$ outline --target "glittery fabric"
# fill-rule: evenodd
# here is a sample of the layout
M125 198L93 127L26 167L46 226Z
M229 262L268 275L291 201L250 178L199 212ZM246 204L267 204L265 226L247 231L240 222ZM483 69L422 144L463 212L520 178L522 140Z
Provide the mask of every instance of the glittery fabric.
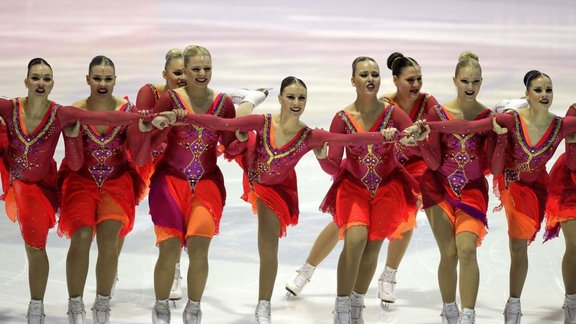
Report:
M409 224L408 218L416 209L416 198L413 193L417 191L418 185L412 176L408 174L395 157L394 144L377 144L350 146L345 147L346 159L340 161L342 154L331 147L329 157L320 161L324 170L328 172L332 169L328 164L340 163L338 170L332 173L334 180L320 206L320 210L332 214L335 218L335 222L344 229L354 225L361 224L368 226L371 239L391 238L392 233L396 234L394 238L401 237L396 231L404 223ZM384 110L381 115L369 130L376 131L389 127L395 127L401 130L412 123L407 115L399 108L389 104ZM351 212L348 205L353 203L341 194L341 187L344 183L348 183L347 188L353 187L357 190L363 188L353 200L357 199L370 205L380 206L372 211L368 208L364 210L363 214L365 218L361 221L346 213ZM332 122L331 131L349 134L363 132L362 128L347 111L340 111L335 116ZM392 213L381 213L383 206L379 204L389 198L396 201L402 201L402 205ZM414 228L406 225L403 230ZM388 198L381 197L384 192Z
M484 147L484 143L486 135L482 133L460 134L443 134L441 138L442 163L438 172L446 178L451 189L459 199L461 196L461 192L471 180L479 179L484 176L483 170L484 170L486 161L481 161L482 151ZM433 110L440 120L451 120L452 118L442 106L436 105ZM476 120L486 118L490 115L490 110L487 109L476 117Z
M420 94L414 105L411 109L409 115L412 122L415 122L419 120L426 120L426 113L433 107L438 104L437 100L433 96L426 93L420 93ZM411 161L418 160L422 160L422 156L418 155L416 151L411 149L404 146L399 143L395 143L395 151L396 157L400 163L404 165ZM397 104L393 98L384 97L385 100L392 103L397 106Z
M156 168L156 172L177 175L187 180L191 191L194 191L196 184L205 174L212 173L218 168L216 162L218 156L217 147L219 140L226 146L234 139L234 134L211 130L196 124L177 126L172 127L167 136L167 145L162 161ZM181 95L171 89L163 95L155 107L155 111L162 111L174 109L184 109L193 114L194 112ZM228 118L235 118L235 112L233 104L230 98L224 94L218 94L206 114ZM221 188L225 195L223 182Z
M561 135L561 118L556 116L553 120L540 140L536 143L532 145L525 128L524 123L520 116L517 112L513 112L514 120L514 126L511 130L509 137L512 145L509 151L512 155L507 155L505 164L506 186L508 187L511 182L522 180L527 182L531 182L536 180L540 173L546 173L546 164L552 157L563 138Z
M150 214L155 225L175 230L179 233L183 233L185 217L179 205L184 197L193 194L213 215L217 229L226 197L226 193L223 176L216 163L218 155L217 148L218 142L222 142L226 146L230 144L235 137L234 133L210 130L197 124L174 126L168 131L166 140L167 146L163 157L157 165L151 180L149 199L150 209ZM155 112L165 111L175 109L185 109L191 114L195 113L183 97L175 91L171 90L161 96L154 108ZM206 114L227 118L235 118L234 106L230 98L224 94L217 94ZM183 186L174 184L171 177L186 181L189 193L180 193L169 188L176 188L183 191ZM204 181L210 181L217 190L204 191L196 189Z
M289 170L293 169L302 156L313 148L308 146L306 140L312 129L307 127L303 128L293 139L281 147L276 148L272 140L272 116L267 114L262 128L257 131L253 163L248 167L248 179L251 183L256 182L267 185L281 183L288 174Z

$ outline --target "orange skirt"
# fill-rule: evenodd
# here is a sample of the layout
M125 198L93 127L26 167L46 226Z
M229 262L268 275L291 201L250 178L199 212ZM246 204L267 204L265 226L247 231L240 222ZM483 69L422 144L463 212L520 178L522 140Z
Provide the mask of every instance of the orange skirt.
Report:
M242 199L250 203L255 214L257 213L256 201L259 199L269 208L275 213L279 220L280 224L279 238L286 235L287 226L297 226L299 213L296 173L293 169L283 183L269 186L254 182L251 187L247 181L246 172L244 175L244 192Z
M438 172L427 169L422 178L420 183L420 187L422 194L423 208L428 208L445 202L482 222L487 227L487 218L486 214L488 206L488 185L487 180L483 177L469 181L462 190L459 198L449 185L447 179Z
M348 229L355 226L366 226L368 229L368 240L382 240L387 238L391 240L402 237L401 233L412 228L409 219L409 214L415 214L417 209L416 204L416 200L411 191L406 189L405 182L398 177L394 177L379 187L373 197L369 191L362 185L356 183L349 179L345 178L341 181L336 194L336 204L334 220L340 229L340 238L342 238ZM415 226L415 218L413 224Z
M507 188L505 188L505 181L503 175L496 176L494 180L497 184L495 187L499 192L500 199L505 210L508 223L508 235L512 238L532 242L540 228L544 216L547 197L547 191L548 175L543 171L543 175L536 181L529 183L519 181L511 182Z
M54 227L56 220L55 214L57 210L59 195L57 189L55 176L53 180L54 185L46 185L45 183L29 184L23 182L19 180L14 181L10 187L5 197L5 207L7 215L13 222L18 221L20 225L21 234L26 244L37 249L41 250L45 249L49 229Z
M555 163L550 172L550 183L548 187L548 200L546 206L546 229L545 240L557 237L559 233L561 223L569 220L576 219L576 172L569 169L566 165L566 155L564 152Z
M133 188L133 183L132 176L127 172L118 178L106 180L100 190L93 179L84 177L74 172L67 172L62 184L62 200L61 213L58 228L58 235L71 238L77 230L83 227L89 227L95 230L96 226L100 223L107 220L115 220L121 222L122 226L119 236L124 237L133 229L135 214L136 197L133 190L126 190L126 188Z
M224 205L223 194L218 181L211 178L202 179L196 184L194 192L191 191L190 185L187 180L170 175L164 174L163 175L154 177L151 184L149 197L150 213L154 224L157 229L156 234L163 233L167 234L157 235L157 244L164 240L173 237L179 237L182 244L185 244L188 233L188 229L192 227L188 224L195 221L194 212L196 206L200 206L207 210L211 216L214 224L214 235L218 234L220 222Z

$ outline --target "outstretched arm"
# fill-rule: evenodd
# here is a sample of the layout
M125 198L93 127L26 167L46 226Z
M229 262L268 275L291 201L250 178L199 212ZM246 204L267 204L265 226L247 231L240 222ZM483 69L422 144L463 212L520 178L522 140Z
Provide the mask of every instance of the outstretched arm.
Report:
M263 127L265 119L265 115L252 115L236 118L223 118L216 116L205 114L187 114L183 116L176 116L177 123L193 124L197 124L202 127L216 131L223 131L234 132L237 130L244 132L252 130L258 130ZM166 113L162 113L163 116L167 116L171 121L174 117L170 115L170 111Z
M456 134L469 134L473 133L486 132L494 129L494 125L492 119L495 118L498 125L508 128L513 127L514 121L514 117L510 114L496 114L496 115L477 120L471 120L455 119L439 121L428 121L427 123L432 131L436 131L441 133Z
M75 123L79 120L82 125L102 125L115 126L137 124L141 117L147 122L149 122L156 116L150 115L143 117L138 113L118 111L105 111L107 112L91 111L81 109L71 106L64 106L59 108L57 115L61 123L62 127L66 127Z
M322 169L327 173L334 176L339 172L339 168L341 163L344 151L344 146L332 146L328 147L323 144L315 148L315 154ZM330 133L345 133L344 123L337 113L333 119L330 128ZM325 158L321 157L326 153L325 149L329 152Z
M395 140L386 141L381 132L360 132L348 134L333 133L320 129L313 129L308 142L309 146L316 147L321 146L325 143L334 146L358 146L386 142L391 143Z
M77 123L64 129L64 132L65 156L67 163L66 163L71 170L75 171L79 170L82 166L84 162L83 155L83 140L79 133L80 129L80 123L78 120Z
M576 133L573 133L566 136L565 135L566 158L566 164L569 169L575 171L576 169ZM572 117L576 116L576 104L572 104L568 109L567 114L566 112L566 117Z

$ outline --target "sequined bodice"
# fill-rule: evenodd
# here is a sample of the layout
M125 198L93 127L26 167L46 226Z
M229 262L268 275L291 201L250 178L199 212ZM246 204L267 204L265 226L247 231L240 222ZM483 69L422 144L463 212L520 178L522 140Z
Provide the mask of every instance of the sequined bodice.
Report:
M46 170L49 166L57 144L60 133L60 127L56 117L59 105L52 102L48 111L42 122L39 125L31 134L27 133L23 124L23 109L21 100L18 98L12 101L13 107L10 118L6 118L6 124L9 135L9 143L7 155L7 162L10 174L10 181L21 180L34 182L39 180L47 173Z
M307 127L303 128L289 143L280 148L275 148L271 135L272 121L272 116L267 114L262 128L257 131L257 135L254 161L248 170L248 178L250 182L256 182L269 185L274 184L281 183L305 153L306 154L310 149L307 144L306 139L312 130Z
M520 117L518 113L514 113L515 126L510 135L512 146L509 152L512 154L507 157L505 168L506 187L511 182L523 179L530 181L535 180L540 172L545 171L546 163L551 159L562 139L561 132L561 118L556 116L553 120L547 131L539 142L532 146L529 141L522 124Z
M383 179L397 167L398 163L396 158L394 145L381 143L382 144L373 144L358 146L346 146L346 155L347 159L346 168L355 178L359 179L366 188L374 195ZM374 131L379 131L384 128L395 126L391 118L392 112L392 106L388 106L379 120L378 124L371 129ZM358 130L351 118L346 112L340 111L338 115L344 123L346 133L356 133Z
M483 172L485 163L480 157L484 144L486 134L482 133L474 133L466 135L452 134L443 134L441 138L442 163L439 172L447 178L449 185L455 194L459 197L463 188L471 181L478 179L484 176ZM449 118L446 112L440 105L434 107L435 112L437 113L441 120L448 120ZM486 112L481 118L485 118L490 115Z

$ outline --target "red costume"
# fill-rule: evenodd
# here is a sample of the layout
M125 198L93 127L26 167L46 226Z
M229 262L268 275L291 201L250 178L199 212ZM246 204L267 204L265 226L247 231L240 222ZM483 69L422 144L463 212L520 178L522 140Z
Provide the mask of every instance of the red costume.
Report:
M481 224L487 226L488 184L484 176L487 166L486 162L491 160L494 134L491 129L483 133L471 132L462 135L457 131L446 131L447 134L430 133L428 141L418 141L422 155L428 166L420 183L424 209L437 205L441 207L455 226L455 235L464 232L472 232L478 236L477 244L479 245L486 233L486 229ZM437 104L427 115L430 125L434 125L433 121L445 121L441 124L451 125L457 121L464 121L455 119L443 106ZM475 120L483 120L490 116L492 110L486 109L476 116ZM474 219L460 220L467 215Z
M362 225L367 226L369 231L368 236L369 240L393 239L402 236L397 231L401 224L408 222L410 214L416 215L416 199L413 192L417 191L417 184L402 166L396 157L394 144L381 143L366 145L360 145L356 144L344 147L330 147L328 157L319 161L324 171L333 176L334 181L320 207L322 211L332 213L335 222L341 230L340 234L341 238L347 229L353 226ZM385 128L392 127L402 130L412 123L404 110L389 104L369 130L364 130L358 123L351 114L343 110L337 113L333 119L330 130L335 133L356 134L379 131ZM346 160L342 161L344 150L346 154Z
M91 125L82 125L79 136L74 140L67 139L76 145L75 152L80 152L79 158L73 158L74 162L68 163L70 156L69 152L61 165L62 195L61 214L58 229L58 233L69 238L80 228L85 227L95 228L100 222L107 220L116 220L123 224L119 237L125 237L133 228L135 213L135 206L142 197L145 185L142 179L137 173L130 156L136 157L140 155L140 149L150 142L150 135L141 133L137 130L138 125L110 127L102 134ZM133 112L136 108L128 101L118 110L124 112ZM132 148L132 152L128 155L128 146Z
M120 112L90 112L73 107L61 106L52 101L42 121L35 130L27 130L23 118L24 109L21 97L10 100L0 99L0 114L6 123L9 142L8 149L4 158L5 165L9 173L9 189L6 195L6 211L11 220L19 221L24 241L29 245L39 249L44 249L49 228L53 227L55 223L55 213L58 207L59 198L57 185L56 164L53 157L60 133L63 128L73 125L78 120L83 124L95 124L116 125L137 123L140 118L140 114L128 114Z
M416 151L411 148L403 146L399 143L396 143L396 156L398 160L404 167L409 174L419 183L421 180L424 173L427 168L426 164L421 156L420 152ZM420 93L418 98L410 111L409 116L413 123L414 122L426 119L426 113L438 104L437 100L431 95L424 93ZM391 239L402 238L402 233L411 230L416 227L416 218L417 210L409 214L408 220L400 225L395 233L391 237ZM398 106L396 102L392 98L384 97L383 99ZM420 189L417 185L416 191L419 198L421 198Z
M548 199L546 207L546 228L545 239L550 239L558 236L561 223L576 218L576 143L566 143L566 152L559 157L550 171L550 183L548 187ZM568 108L566 116L576 116L576 103Z
M508 129L507 135L499 136L499 142L501 137L508 138L508 147L507 154L501 153L494 153L493 170L498 176L495 181L507 214L509 225L509 235L516 239L532 241L539 230L544 217L549 179L545 164L552 158L557 147L565 136L576 131L576 118L570 117L562 118L555 116L549 125L546 132L537 143L532 143L526 128L524 120L517 111L509 113L495 115L496 121L499 125ZM469 132L488 131L493 128L491 118L476 122L459 121L454 123L429 123L432 129L439 130L443 132ZM499 145L498 152L504 152L505 145Z
M281 147L276 147L272 115L253 115L230 120L213 118L209 116L188 114L186 122L197 122L211 128L232 131L239 130L244 132L255 130L256 136L253 146L249 145L243 163L248 185L244 189L244 199L254 204L256 199L260 199L278 216L281 226L279 236L285 236L287 226L297 224L299 211L295 167L299 160L309 151L327 142L334 145L345 146L365 145L378 143L384 140L379 132L365 132L354 134L336 134L319 129L312 129L308 127L303 127L294 138Z
M226 193L222 174L216 163L218 155L217 146L219 141L227 147L235 138L234 133L211 130L196 124L171 127L161 132L155 142L161 142L166 141L167 145L163 158L156 166L151 182L149 197L150 211L157 235L157 243L172 237L179 237L184 243L188 235L187 230L189 222L193 220L188 208L197 198L201 206L208 210L212 216L214 224L214 234L218 233L222 210L225 203ZM155 113L175 109L185 109L190 113L195 113L183 97L174 90L170 90L161 96L154 108ZM230 119L235 117L235 110L232 100L226 95L221 93L216 95L206 115L213 115ZM186 187L191 194L179 192Z
M162 94L153 84L147 84L140 88L137 95L136 102L137 110L142 110L153 111L155 105ZM166 143L162 142L157 147L153 147L151 153L152 159L150 159L142 166L136 166L136 169L143 178L148 188L150 182L150 178L154 171L154 167L161 158L166 147Z

